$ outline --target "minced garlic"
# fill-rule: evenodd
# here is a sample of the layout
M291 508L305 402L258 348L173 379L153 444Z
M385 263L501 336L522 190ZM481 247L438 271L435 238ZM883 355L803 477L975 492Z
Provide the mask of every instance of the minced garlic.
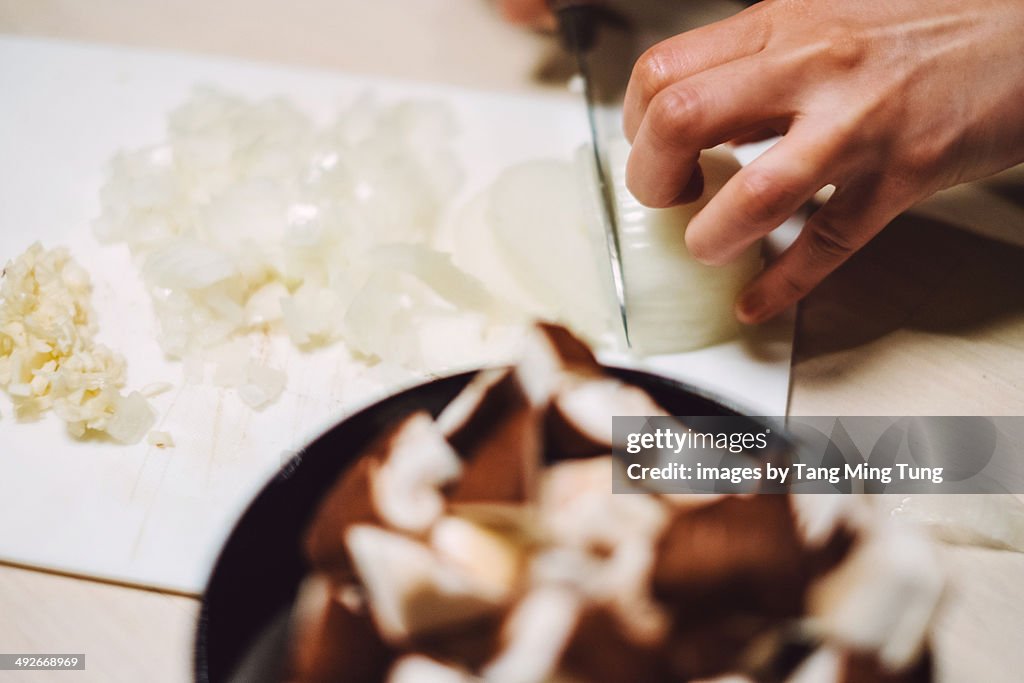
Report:
M37 242L20 256L7 264L0 279L0 385L11 396L17 417L24 420L36 419L51 408L66 423L70 434L82 438L88 431L105 432L118 442L137 443L151 427L155 416L147 401L137 392L122 396L120 389L125 385L126 364L122 356L94 340L96 330L95 315L90 303L91 285L88 273L74 261L66 248L45 249Z

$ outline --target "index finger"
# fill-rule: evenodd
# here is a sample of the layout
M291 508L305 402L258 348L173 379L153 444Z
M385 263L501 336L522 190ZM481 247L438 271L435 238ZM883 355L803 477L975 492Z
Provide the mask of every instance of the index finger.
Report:
M770 26L762 17L761 10L756 6L724 20L685 32L656 44L645 52L634 65L625 95L623 114L623 128L628 141L633 142L651 100L660 92L674 83L700 72L762 51L767 44Z
M627 185L635 197L646 206L661 208L685 201L685 189L693 173L701 150L710 148L743 132L790 118L793 110L783 95L791 74L786 64L763 65L759 59L749 58L711 69L667 87L653 99L637 132L627 165Z

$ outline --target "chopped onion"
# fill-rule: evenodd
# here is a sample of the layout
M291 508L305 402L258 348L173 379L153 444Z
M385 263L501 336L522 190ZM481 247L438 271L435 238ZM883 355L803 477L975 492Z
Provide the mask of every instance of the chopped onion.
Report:
M552 316L583 332L587 338L598 341L609 327L611 310L603 283L603 271L596 267L595 247L592 235L595 215L587 209L580 168L572 163L542 160L513 166L501 174L492 190L490 216L497 248L519 279L521 285L539 301L547 302Z
M915 494L901 497L891 496L891 515L925 525L939 539L950 543L970 545L1024 552L1024 501L1012 494L968 495Z
M278 281L272 281L255 290L245 304L245 322L247 326L254 327L270 325L281 320L283 316L282 302L288 298L289 292L286 286Z
M235 270L229 258L221 252L197 242L182 240L161 247L150 253L146 260L142 275L150 285L158 288L171 289L200 290L227 279L233 275Z
M107 423L105 431L114 439L122 443L129 444L138 443L154 424L156 415L154 411L144 397L139 392L133 392L123 397L118 397L113 414Z
M174 447L175 443L170 433L163 431L159 431L153 430L147 436L147 443L161 449Z
M155 382L147 385L138 391L144 398L152 398L171 390L173 385L167 382Z
M245 379L238 390L240 398L248 405L255 409L259 409L276 400L284 390L286 382L286 375L282 371L252 362L247 362L245 369Z
M102 240L125 242L141 261L161 329L160 344L172 358L200 357L255 329L284 329L297 346L307 347L343 341L361 354L394 362L419 371L439 371L486 356L486 341L515 317L476 280L451 263L450 256L432 249L441 220L463 176L454 149L456 126L452 112L443 104L415 100L384 106L362 96L326 126L318 126L285 99L252 101L213 90L199 90L170 116L166 140L150 148L118 154L102 193L103 213L94 227ZM245 401L260 405L280 392L279 381L248 381L242 356L214 360L214 383L238 388ZM458 344L440 344L439 334L459 334ZM192 382L202 375L194 360L186 374Z

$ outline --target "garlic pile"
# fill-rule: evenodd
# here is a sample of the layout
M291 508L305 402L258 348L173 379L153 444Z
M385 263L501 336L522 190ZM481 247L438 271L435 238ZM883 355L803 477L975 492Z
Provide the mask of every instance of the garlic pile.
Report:
M75 437L85 436L87 432L101 432L122 443L136 443L145 435L155 421L155 413L140 392L121 393L125 380L125 362L122 356L93 340L96 330L95 315L90 304L91 286L88 274L72 258L66 248L45 249L37 242L23 254L7 264L0 280L0 384L12 398L19 419L33 420L51 408L67 425L68 431Z
M821 682L856 681L931 681L928 635L944 584L928 543L909 530L886 522L858 498L833 496L612 494L611 415L664 415L664 411L640 390L605 375L586 347L561 328L542 325L530 338L524 362L512 369L481 372L435 421L423 412L410 414L378 439L340 478L321 503L303 542L312 571L300 589L293 615L288 680L411 683L671 682L692 680Z

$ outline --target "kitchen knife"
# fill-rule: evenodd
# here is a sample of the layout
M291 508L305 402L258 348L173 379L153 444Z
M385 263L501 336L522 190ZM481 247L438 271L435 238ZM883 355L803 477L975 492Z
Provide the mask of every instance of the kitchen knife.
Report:
M607 15L607 11L600 5L580 0L549 0L549 6L555 14L563 46L574 56L582 83L590 132L592 151L601 208L602 220L613 285L619 309L624 336L627 346L631 346L627 316L625 289L620 247L616 203L610 182L597 126L595 94L589 66L589 57L595 44L598 25Z

